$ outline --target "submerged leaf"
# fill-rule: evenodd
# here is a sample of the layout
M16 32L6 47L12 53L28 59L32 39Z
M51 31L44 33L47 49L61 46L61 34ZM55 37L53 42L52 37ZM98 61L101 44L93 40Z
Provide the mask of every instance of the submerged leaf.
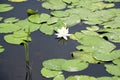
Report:
M62 73L61 71L56 71L45 68L42 68L41 72L42 76L46 77L47 78L51 78L56 76Z
M0 26L0 33L9 33L14 32L20 29L21 28L17 25L9 23L11 24L3 23L1 23Z
M8 4L0 4L0 12L4 12L12 10L14 7L12 5Z
M88 63L80 61L81 60L75 60L77 59L73 60L68 60L63 63L62 68L64 71L73 72L80 71L86 69L88 67Z

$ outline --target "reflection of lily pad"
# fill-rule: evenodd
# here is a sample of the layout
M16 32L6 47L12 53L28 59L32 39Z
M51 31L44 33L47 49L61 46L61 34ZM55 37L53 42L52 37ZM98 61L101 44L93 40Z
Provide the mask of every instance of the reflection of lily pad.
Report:
M46 0L42 5L44 8L54 10L64 9L66 6L66 4L61 0Z
M0 4L0 12L4 12L12 10L14 7L9 4Z

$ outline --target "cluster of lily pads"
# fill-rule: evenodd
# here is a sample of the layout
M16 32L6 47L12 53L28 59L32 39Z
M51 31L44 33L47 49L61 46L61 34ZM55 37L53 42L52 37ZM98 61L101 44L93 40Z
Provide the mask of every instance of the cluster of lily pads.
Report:
M55 59L45 60L43 63L43 68L41 69L41 73L44 77L49 78L55 78L52 80L119 80L120 78L120 49L118 49L114 43L120 43L120 8L114 8L115 4L114 2L120 2L120 0L43 0L42 7L52 10L50 14L44 13L39 13L29 9L28 13L32 13L26 19L22 20L20 20L15 17L4 19L0 17L1 22L0 25L0 33L4 33L5 34L4 39L5 41L11 44L17 44L19 45L26 42L32 41L31 37L30 36L31 33L36 31L39 30L45 34L48 35L54 35L57 31L63 27L67 28L74 27L76 24L81 23L86 24L88 25L85 30L79 30L78 32L72 33L69 37L70 39L75 40L80 44L76 47L76 51L72 52L73 59L69 60L63 59ZM104 63L105 67L107 72L111 74L111 78L106 76L97 78L92 76L82 75L80 75L70 76L65 79L63 72L64 71L70 72L74 72L81 71L89 67L89 64L96 64L99 63ZM12 8L14 7L9 4L0 4L0 12L4 12L10 10L14 9ZM0 52L3 52L4 50L3 46L0 46ZM112 63L108 64L105 64L105 63L109 61Z

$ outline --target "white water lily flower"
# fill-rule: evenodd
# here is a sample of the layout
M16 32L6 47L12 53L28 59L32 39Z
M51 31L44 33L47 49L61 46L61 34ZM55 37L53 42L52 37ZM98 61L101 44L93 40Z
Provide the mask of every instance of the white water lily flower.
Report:
M57 38L65 38L63 39L67 40L67 36L69 36L71 35L67 33L69 33L69 29L64 27L62 27L62 28L57 30L58 33L54 34L57 35Z

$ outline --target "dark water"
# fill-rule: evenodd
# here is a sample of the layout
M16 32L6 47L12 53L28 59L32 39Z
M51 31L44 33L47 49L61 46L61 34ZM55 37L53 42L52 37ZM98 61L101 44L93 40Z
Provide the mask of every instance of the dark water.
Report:
M77 44L77 42L70 40L68 40L65 44L61 44L58 39L54 39L57 37L55 35L51 36L47 36L40 32L41 31L36 31L31 34L32 40L33 41L29 43L30 61L31 66L32 70L32 80L53 80L51 79L47 79L41 76L43 75L40 74L40 70L42 67L42 62L45 60L54 58L58 58L71 59L70 51L71 52L76 50L75 47ZM25 57L24 50L23 46L17 45L12 45L7 43L3 40L3 36L5 35L0 35L0 44L4 46L5 50L6 49L2 55L0 55L0 80L25 80L26 69L25 68ZM16 17L20 19L25 19L27 16L26 10L30 8L35 10L39 10L39 12L43 13L43 12L47 13L45 12L49 13L49 10L44 9L41 7L41 3L36 1L37 0L30 0L26 2L22 3L13 3L9 2L6 0L0 0L0 3L7 3L11 4L16 8L13 10L8 12L2 13L0 13L0 17L1 16L5 18L12 17ZM90 65L89 68L83 71L75 73L70 73L64 72L64 73L66 76L78 74L78 75L80 74L94 76L98 77L103 76L111 76L105 72L105 67L104 69L103 64L97 64L95 65ZM70 33L72 33L76 31L80 31L81 29L85 29L85 25L79 24L72 28L70 28Z

